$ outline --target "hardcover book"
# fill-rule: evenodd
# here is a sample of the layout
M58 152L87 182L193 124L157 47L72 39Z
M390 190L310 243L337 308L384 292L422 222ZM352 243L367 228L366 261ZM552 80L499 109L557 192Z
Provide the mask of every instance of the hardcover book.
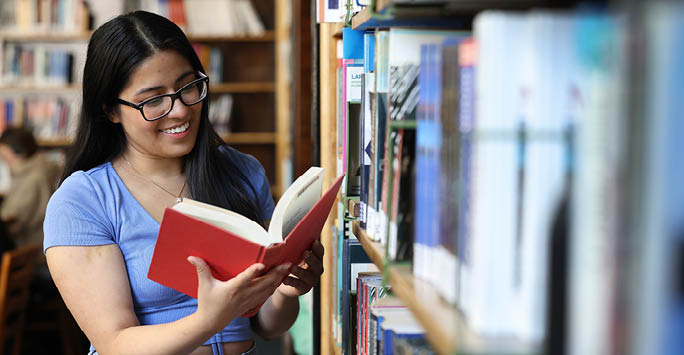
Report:
M300 263L303 254L319 236L333 204L342 181L342 177L338 178L327 192L321 194L323 168L312 167L295 181L284 193L275 208L268 231L256 222L234 212L204 203L186 199L165 210L147 278L195 298L198 282L195 267L186 260L189 255L203 258L211 268L213 276L220 280L229 280L254 263L266 264L265 272L278 265L289 262L294 265ZM256 309L246 316L256 314Z

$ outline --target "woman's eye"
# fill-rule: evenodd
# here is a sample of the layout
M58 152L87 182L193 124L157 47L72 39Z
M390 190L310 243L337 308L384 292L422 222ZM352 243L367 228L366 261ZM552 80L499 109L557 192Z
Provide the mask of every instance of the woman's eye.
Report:
M163 102L164 101L163 98L155 98L151 100L146 102L145 105L149 105L152 106L152 107L161 105Z

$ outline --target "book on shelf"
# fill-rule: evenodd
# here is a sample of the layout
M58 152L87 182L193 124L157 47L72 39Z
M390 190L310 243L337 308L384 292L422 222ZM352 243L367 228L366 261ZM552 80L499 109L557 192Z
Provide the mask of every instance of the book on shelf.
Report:
M188 256L199 256L208 263L215 278L222 280L229 280L254 263L262 263L266 265L266 270L286 262L296 264L301 261L302 254L318 238L339 190L342 178L338 178L328 191L322 194L322 168L312 167L295 181L283 194L275 208L267 231L260 224L234 212L192 200L186 199L165 210L147 277L161 284L193 297L197 297L197 276L194 266L186 260Z
M369 343L368 342L370 330L370 315L371 307L375 301L384 297L389 294L390 287L383 285L382 276L381 272L362 272L358 274L356 281L357 282L356 291L356 336L354 340L354 346L349 349L355 349L357 354L368 354Z
M388 82L387 78L388 72L388 30L377 30L375 34L375 52L373 56L375 75L374 85L370 86L369 98L371 109L371 162L369 176L367 219L366 227L368 236L374 241L385 242L384 224L380 214L382 178L384 170L385 143Z
M40 1L32 0L4 0L0 6L0 16L3 20L0 24L0 31L15 33L31 33L50 34L51 32L74 33L84 33L90 29L92 20L87 1L81 0L44 0Z
M388 125L384 168L381 189L382 202L380 210L382 219L387 221L388 226L379 232L387 234L388 246L390 258L398 261L411 259L414 240L413 190L414 182L415 144L415 128L405 127L397 130L392 127L393 122L401 121L408 122L415 122L422 91L435 92L437 90L430 90L436 76L432 77L432 81L426 79L421 87L419 79L423 66L430 63L421 63L421 45L438 44L450 37L466 37L468 32L401 29L391 29L389 33L388 46L388 106L387 119ZM436 145L441 141L441 137L430 137ZM393 142L402 142L405 138L409 143L397 145ZM434 194L435 188L428 192ZM436 232L433 237L439 237ZM424 132L429 130L425 127Z
M183 0L183 7L187 21L187 31L190 36L259 36L264 34L265 27L258 14L254 6L250 0L205 0L197 1ZM152 2L151 6L154 7L157 0L147 0ZM164 11L163 5L161 8L156 8L156 11Z
M378 345L378 354L388 355L395 354L410 354L414 353L425 354L435 354L429 346L425 337L425 330L411 312L406 308L401 308L391 312L384 312L383 319L379 327L382 334L382 338Z
M226 134L230 132L230 122L234 99L232 94L221 94L211 99L210 104L211 109L209 112L209 120L218 134Z
M75 112L77 112L78 99L72 97L57 95L21 95L10 94L6 95L0 95L0 127L22 126L32 131L36 138L41 139L53 139L58 138L71 137L75 134L76 122Z
M358 295L357 282L359 275L365 275L368 273L378 273L379 271L376 265L372 263L360 243L357 239L344 239L342 266L342 274L343 272L341 301L342 313L342 324L350 324L352 318L349 311L350 307L353 303L354 295ZM350 332L349 327L342 327L342 349L349 349L349 337L354 334Z
M75 58L74 51L62 47L58 48L45 45L24 44L17 42L5 42L2 49L2 76L0 84L4 86L35 87L59 87L66 86L74 82L73 70Z
M408 311L407 307L397 298L391 295L386 295L388 296L379 299L374 302L371 307L369 326L368 347L368 354L380 354L381 344L384 344L383 332L381 331L383 322L388 314Z
M457 248L458 254L456 260L458 273L454 282L457 292L455 303L468 304L468 299L461 284L468 284L470 277L470 244L468 239L471 234L470 227L471 222L470 215L470 205L472 197L472 166L471 162L472 156L473 127L475 116L475 70L477 63L477 46L474 38L469 38L460 43L455 50L451 45L445 48L444 56L458 55L458 75L452 72L445 77L450 87L456 85L458 88L457 109L459 117L458 126L460 141L458 156L458 190L457 195L458 201L457 208L458 212L457 218ZM451 105L456 106L455 101ZM454 85L453 81L457 81Z
M372 104L371 93L375 91L374 61L375 41L375 37L374 32L370 31L363 32L363 44L364 50L363 54L364 68L364 72L362 81L361 114L361 119L359 137L361 137L359 150L360 172L360 215L359 219L362 228L366 229L367 217L367 207L369 200L369 193L371 158L372 151L371 147L372 135Z
M343 186L343 196L360 196L359 146L359 138L358 134L360 126L360 105L362 98L362 90L364 66L363 61L363 32L345 28L343 32L342 45L342 56L339 62L343 80L337 84L341 86L341 97L337 97L342 111L338 111L341 131L341 152L342 172L346 177ZM348 171L351 167L355 171ZM355 141L350 142L351 138Z

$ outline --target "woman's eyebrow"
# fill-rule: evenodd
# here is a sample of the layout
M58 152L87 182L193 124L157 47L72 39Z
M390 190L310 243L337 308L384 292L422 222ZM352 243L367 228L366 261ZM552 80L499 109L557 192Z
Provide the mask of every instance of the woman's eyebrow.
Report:
M162 86L154 86L156 87L152 87L144 88L138 91L134 94L136 96L145 92L157 90L163 88ZM190 70L180 75L176 81L176 84L180 82L188 76L194 74L195 72L194 70Z
M176 83L178 83L180 82L188 76L194 74L195 72L194 70L190 70L180 75L176 81Z

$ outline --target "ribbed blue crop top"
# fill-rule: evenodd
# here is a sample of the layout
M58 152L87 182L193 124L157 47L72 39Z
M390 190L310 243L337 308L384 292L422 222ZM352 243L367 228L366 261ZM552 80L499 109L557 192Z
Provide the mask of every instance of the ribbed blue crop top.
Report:
M146 278L160 225L139 203L128 190L109 161L108 162L90 170L76 172L65 180L49 201L44 224L44 250L54 246L88 246L117 244L123 256L127 270L135 312L141 325L168 323L192 314L196 310L197 300ZM245 183L245 190L249 193L255 191L256 204L265 219L270 219L274 206L269 183L262 166L254 157L239 152L226 145L219 149L227 159L232 159L253 185L254 190ZM225 329L208 340L205 344L250 340L252 336L249 319L240 317L231 322Z

